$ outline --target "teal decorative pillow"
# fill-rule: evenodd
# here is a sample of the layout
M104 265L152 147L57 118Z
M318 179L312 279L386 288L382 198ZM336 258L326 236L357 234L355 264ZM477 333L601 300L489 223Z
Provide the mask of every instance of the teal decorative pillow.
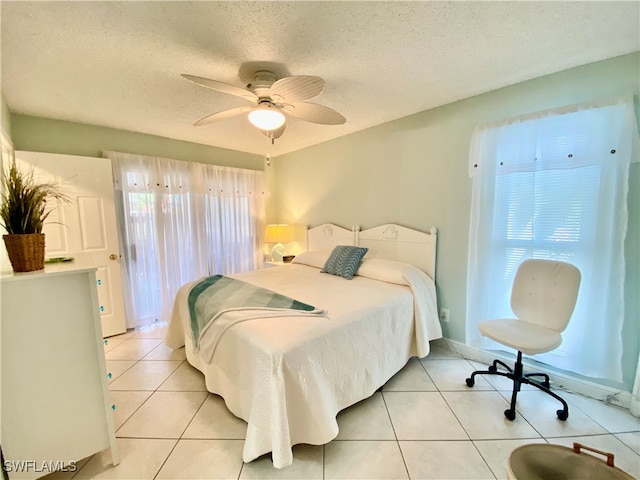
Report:
M358 269L363 258L369 249L363 247L345 246L341 245L335 247L321 270L321 273L327 273L344 277L346 279L351 280Z

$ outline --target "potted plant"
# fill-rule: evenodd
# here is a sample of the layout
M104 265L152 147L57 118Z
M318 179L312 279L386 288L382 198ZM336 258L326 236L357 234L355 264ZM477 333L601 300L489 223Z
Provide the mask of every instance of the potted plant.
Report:
M69 198L62 190L59 184L37 182L34 177L34 170L26 171L20 170L13 158L7 170L3 170L2 179L2 199L0 207L0 225L8 232L3 237L12 267L15 272L26 272L44 269L45 236L42 232L44 222L53 209L47 206L47 201L52 200L67 202Z

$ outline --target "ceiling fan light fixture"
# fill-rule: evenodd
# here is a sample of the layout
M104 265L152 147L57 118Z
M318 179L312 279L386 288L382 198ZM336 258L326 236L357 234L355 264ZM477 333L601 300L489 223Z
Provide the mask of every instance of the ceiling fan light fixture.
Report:
M195 84L223 93L241 97L251 102L250 106L232 108L211 114L195 122L193 126L200 126L231 118L248 112L248 121L272 141L281 137L285 130L287 117L323 125L340 125L346 122L346 118L333 109L326 106L308 101L320 95L324 89L325 83L323 79L319 77L304 75L291 76L278 79L274 73L269 71L258 71L254 76L254 81L242 87L206 78L183 74L182 77Z
M273 107L267 105L263 107L257 108L252 111L248 114L248 119L253 125L262 130L275 130L281 127L285 122L285 116Z

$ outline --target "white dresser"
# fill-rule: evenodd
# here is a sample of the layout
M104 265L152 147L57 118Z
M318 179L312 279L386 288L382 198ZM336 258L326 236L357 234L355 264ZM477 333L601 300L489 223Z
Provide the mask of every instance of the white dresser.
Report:
M0 438L5 460L11 478L35 478L48 474L51 467L68 465L110 447L113 465L119 462L115 436L112 406L109 396L105 357L101 330L95 268L81 268L58 264L39 272L2 274L0 284L0 401Z

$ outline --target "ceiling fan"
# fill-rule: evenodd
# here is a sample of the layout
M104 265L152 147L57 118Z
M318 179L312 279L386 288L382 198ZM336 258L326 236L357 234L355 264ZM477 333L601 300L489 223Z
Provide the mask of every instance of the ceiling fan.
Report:
M328 107L307 101L319 96L324 89L325 83L322 78L314 76L292 76L278 79L274 73L264 70L260 70L254 74L254 81L250 83L244 88L211 79L185 74L180 75L187 80L204 87L243 98L249 101L252 105L230 109L208 115L195 122L194 126L199 126L230 118L247 112L249 121L273 141L281 136L285 130L286 114L292 117L314 123L326 125L337 125L345 123L346 119L339 113Z

